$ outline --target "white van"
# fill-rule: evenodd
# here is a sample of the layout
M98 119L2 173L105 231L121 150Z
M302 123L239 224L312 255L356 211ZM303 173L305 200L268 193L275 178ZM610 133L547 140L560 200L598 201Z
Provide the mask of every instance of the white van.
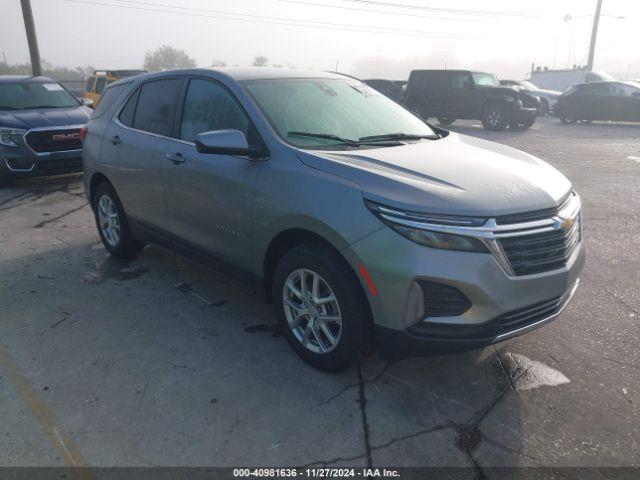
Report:
M542 89L564 91L574 84L601 81L614 81L613 77L606 73L579 69L566 69L562 70L536 70L531 72L530 77L530 81L538 87Z

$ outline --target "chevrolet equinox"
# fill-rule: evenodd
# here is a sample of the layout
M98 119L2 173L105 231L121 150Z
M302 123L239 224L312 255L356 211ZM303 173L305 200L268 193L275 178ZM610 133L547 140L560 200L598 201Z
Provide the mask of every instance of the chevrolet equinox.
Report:
M106 89L100 105L82 133L86 192L94 211L99 234L106 249L116 257L132 258L150 241L235 274L273 304L284 334L298 355L317 368L336 372L350 365L365 347L373 343L384 358L418 355L483 347L527 332L553 320L574 294L584 259L580 198L567 179L549 164L516 149L431 126L385 96L353 78L336 74L265 68L180 70L151 74L116 82Z

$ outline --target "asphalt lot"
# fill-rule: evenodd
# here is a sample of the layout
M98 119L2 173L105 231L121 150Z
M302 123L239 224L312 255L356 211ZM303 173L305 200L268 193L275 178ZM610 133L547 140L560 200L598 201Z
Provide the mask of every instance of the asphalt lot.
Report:
M79 176L27 180L0 192L0 465L25 466L204 466L275 465L476 466L475 473L493 466L639 466L640 458L640 125L610 124L564 126L554 119L542 119L528 132L489 133L473 122L457 122L451 129L518 147L551 162L571 179L583 198L588 260L575 299L555 322L530 334L487 349L454 356L385 362L372 355L350 371L337 375L321 373L304 364L272 329L271 310L222 276L157 247L147 247L135 262L123 263L110 258L101 246Z

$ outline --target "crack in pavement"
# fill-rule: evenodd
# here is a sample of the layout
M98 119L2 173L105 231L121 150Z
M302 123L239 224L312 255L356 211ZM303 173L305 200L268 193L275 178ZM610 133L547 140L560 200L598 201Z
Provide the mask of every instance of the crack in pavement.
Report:
M88 205L87 201L80 206L73 209L67 211L59 215L42 221L33 226L33 228L41 228L50 223L54 222L63 218L82 209Z
M359 363L357 368L358 380L359 404L362 422L363 436L365 447L367 463L367 467L371 468L373 466L372 453L370 441L370 428L368 422L366 406L367 402L365 392L365 385L362 373L361 364Z
M326 405L330 403L338 398L348 391L352 389L360 387L360 382L356 382L345 386L338 392L327 399L317 404L316 407ZM363 382L365 385L374 383L380 380L384 375L387 371L395 362L388 362L374 377Z

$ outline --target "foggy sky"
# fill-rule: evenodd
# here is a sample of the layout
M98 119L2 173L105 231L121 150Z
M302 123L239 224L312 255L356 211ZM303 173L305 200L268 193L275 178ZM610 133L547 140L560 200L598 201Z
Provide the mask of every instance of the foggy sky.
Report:
M97 68L133 68L142 66L145 52L164 44L183 49L202 66L209 66L214 58L230 65L250 65L256 55L267 56L270 64L325 70L338 70L362 77L405 78L411 68L475 68L494 72L503 77L524 78L533 63L559 68L586 63L589 37L596 0L485 0L385 0L390 3L462 10L484 10L501 14L466 15L365 4L347 0L302 0L298 2L340 6L344 8L307 5L280 0L141 0L133 2L121 0L31 0L42 57L53 64L71 67L91 65ZM627 76L640 77L640 54L635 47L640 27L640 0L604 0L603 14L628 17L622 20L609 17L601 18L595 69L604 70L622 78ZM0 0L0 61L4 52L8 63L24 63L29 57L19 0ZM316 22L303 26L274 24L279 23ZM355 30L385 29L385 34ZM567 13L573 17L570 21L563 20ZM395 30L412 33L403 36ZM340 25L326 29L328 23ZM250 16L272 17L258 19ZM419 32L429 32L433 37Z

